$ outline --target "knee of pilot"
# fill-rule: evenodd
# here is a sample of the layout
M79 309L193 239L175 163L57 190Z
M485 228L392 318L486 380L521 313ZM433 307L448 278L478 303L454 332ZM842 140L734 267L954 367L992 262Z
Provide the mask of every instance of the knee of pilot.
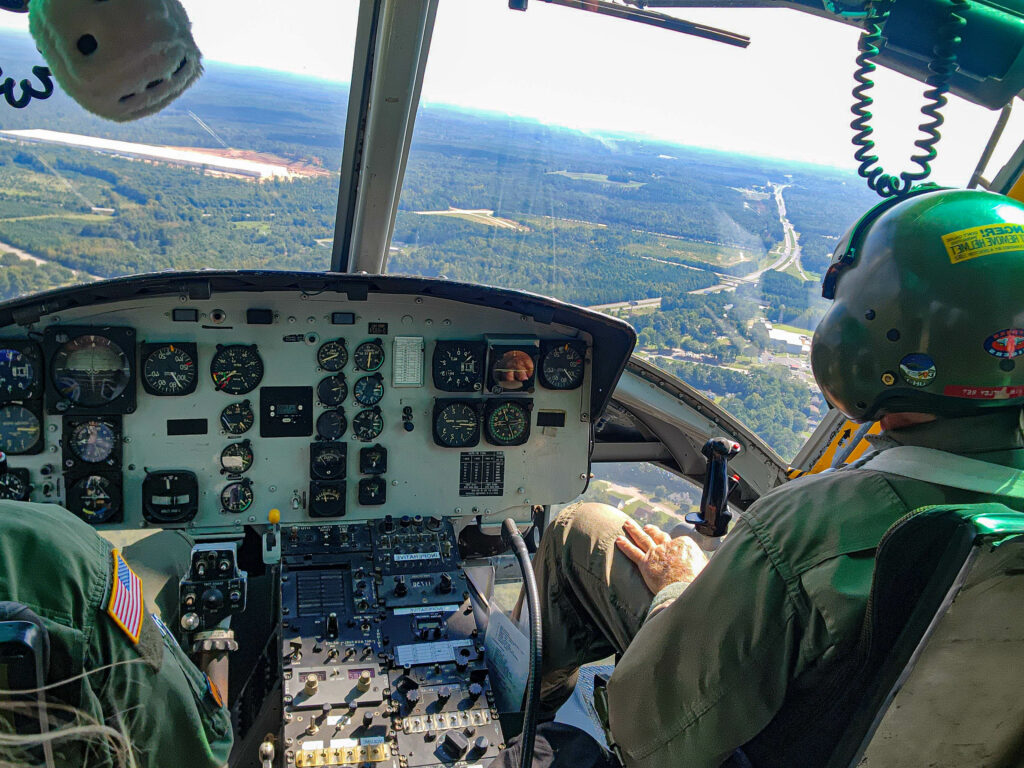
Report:
M581 554L592 552L596 542L604 538L617 536L622 533L622 527L626 516L619 510L609 505L597 502L580 502L568 506L560 512L552 523L546 536L552 538L552 543L565 550L570 557L575 551Z

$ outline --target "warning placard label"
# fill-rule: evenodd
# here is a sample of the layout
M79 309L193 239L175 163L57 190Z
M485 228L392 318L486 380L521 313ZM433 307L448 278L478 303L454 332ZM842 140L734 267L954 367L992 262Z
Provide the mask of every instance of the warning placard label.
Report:
M951 263L955 264L983 256L1012 251L1024 251L1024 224L1000 223L966 229L951 233L942 236Z

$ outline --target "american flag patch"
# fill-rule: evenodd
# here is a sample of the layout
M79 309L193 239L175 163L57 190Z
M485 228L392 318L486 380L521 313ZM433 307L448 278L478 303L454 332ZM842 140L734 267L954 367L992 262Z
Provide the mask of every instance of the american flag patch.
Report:
M113 573L111 594L107 613L136 645L139 641L144 613L141 580L128 565L117 549L112 551L113 563Z

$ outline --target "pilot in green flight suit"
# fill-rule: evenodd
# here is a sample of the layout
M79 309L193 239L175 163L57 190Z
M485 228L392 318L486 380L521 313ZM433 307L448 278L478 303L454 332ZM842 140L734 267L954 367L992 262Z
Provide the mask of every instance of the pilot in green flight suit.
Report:
M871 585L875 549L886 530L903 515L924 505L992 501L976 493L876 471L850 468L802 478L767 493L746 511L709 564L688 538L672 539L655 527L643 529L606 504L577 504L563 511L544 535L535 563L544 614L543 702L551 709L569 697L579 665L622 652L608 688L610 728L628 768L719 766L741 748L755 766L801 766L809 760L791 746L811 737L807 713L859 636ZM814 335L811 357L815 377L829 402L858 422L881 419L883 432L875 447L924 446L1023 470L1024 338L1024 205L983 191L934 191L871 211L840 243L822 293L835 301Z
M140 768L217 768L226 764L232 741L230 718L211 682L190 662L166 627L145 610L141 580L124 557L87 524L56 505L0 501L0 600L24 604L42 619L50 637L48 684L83 676L58 689L48 705L51 714L65 705L77 712L77 724L106 724L126 736ZM88 747L81 738L56 742L57 766L101 766L124 764L95 736ZM10 756L0 753L0 764Z

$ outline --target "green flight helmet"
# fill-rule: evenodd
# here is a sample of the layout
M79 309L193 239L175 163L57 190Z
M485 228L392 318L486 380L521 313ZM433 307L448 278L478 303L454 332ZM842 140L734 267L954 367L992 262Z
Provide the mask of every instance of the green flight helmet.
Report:
M985 409L1024 405L1024 206L1015 200L986 191L944 189L932 186L883 203L868 212L840 241L824 280L822 295L834 302L814 333L811 348L812 371L827 400L851 419L861 422L877 420L887 413L918 412L949 416L971 415Z

